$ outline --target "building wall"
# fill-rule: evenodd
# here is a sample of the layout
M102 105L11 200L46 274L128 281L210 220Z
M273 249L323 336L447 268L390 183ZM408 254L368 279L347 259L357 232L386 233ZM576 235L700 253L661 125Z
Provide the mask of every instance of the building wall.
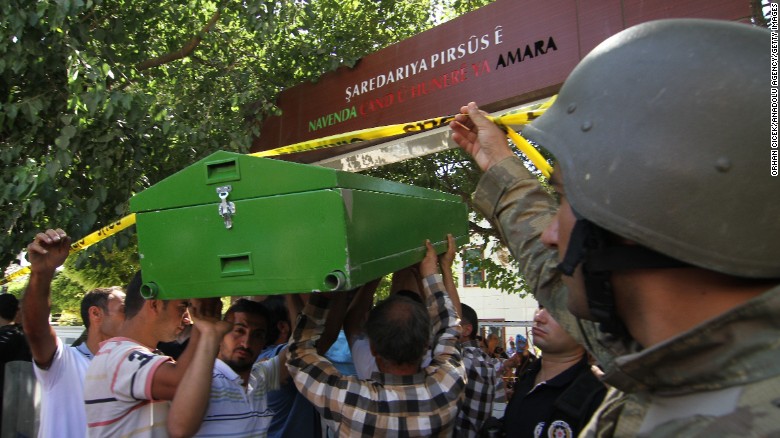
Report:
M535 311L538 307L537 301L530 295L522 299L519 294L507 294L498 290L475 287L464 287L461 280L459 287L461 302L469 305L475 310L480 321L480 327L490 327L492 321L509 322L518 323L504 328L502 341L505 349L510 338L514 338L517 333L530 338L530 331ZM502 332L496 327L497 332Z

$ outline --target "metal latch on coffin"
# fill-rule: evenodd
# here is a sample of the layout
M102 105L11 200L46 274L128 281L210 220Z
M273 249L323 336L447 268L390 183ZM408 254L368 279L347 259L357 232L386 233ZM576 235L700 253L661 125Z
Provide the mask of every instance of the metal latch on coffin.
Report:
M234 203L227 201L227 197L232 190L232 186L228 185L226 186L217 187L216 190L221 202L218 208L219 213L223 218L226 229L232 229L232 216L236 211Z

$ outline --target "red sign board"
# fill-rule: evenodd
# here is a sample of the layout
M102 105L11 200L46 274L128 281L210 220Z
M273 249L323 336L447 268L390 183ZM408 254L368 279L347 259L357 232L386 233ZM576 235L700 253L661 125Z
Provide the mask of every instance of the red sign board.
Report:
M601 41L627 27L653 19L677 17L693 17L744 20L750 16L749 3L730 0L659 0L651 2L639 0L604 0L600 1L564 0L499 0L484 7L365 57L352 69L344 67L326 74L316 83L305 83L281 92L277 103L284 114L266 120L252 148L254 152L371 127L422 120L455 113L466 102L474 100L487 110L494 111L554 94L579 60ZM361 144L300 154L289 158L304 162L366 146Z

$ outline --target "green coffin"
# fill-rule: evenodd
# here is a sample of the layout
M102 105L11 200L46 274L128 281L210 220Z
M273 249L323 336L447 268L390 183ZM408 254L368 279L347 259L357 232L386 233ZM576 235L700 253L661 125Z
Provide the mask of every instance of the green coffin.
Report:
M446 234L452 233L460 245L468 242L467 207L458 197L436 191L326 168L225 152L217 152L175 174L135 196L130 201L131 210L136 213L136 224L145 295L163 299L281 294L352 289L366 282L420 261L425 253L424 240L430 239L440 253L446 249Z

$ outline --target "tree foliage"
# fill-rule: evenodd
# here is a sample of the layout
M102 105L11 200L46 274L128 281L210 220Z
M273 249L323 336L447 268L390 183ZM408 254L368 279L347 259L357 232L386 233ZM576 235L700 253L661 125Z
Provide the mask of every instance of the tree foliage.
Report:
M518 293L524 296L527 292L523 278L518 272L506 246L503 242L496 226L480 214L474 207L472 197L482 173L467 154L458 148L423 157L412 159L373 169L365 173L373 176L450 193L460 197L470 208L469 231L472 237L470 248L476 248L480 251L463 251L461 255L468 266L485 272L484 278L478 286L496 289L509 293ZM528 168L539 174L531 162L515 150ZM549 160L549 152L540 150Z
M83 296L88 290L72 279L64 272L59 272L52 282L51 288L53 292L51 298L51 313L54 315L58 314L62 316L68 314L67 321L63 321L63 325L82 325L83 322L80 317L80 304Z
M86 260L80 260L74 257L68 258L64 264L65 268L63 274L85 291L100 287L123 286L129 283L135 273L140 269L135 236L131 236L131 245L121 249L116 246L110 247L104 245L90 258Z
M0 160L4 170L0 176L0 265L7 266L40 229L59 226L77 238L127 213L129 197L216 150L246 152L262 118L279 110L273 104L280 90L317 77L341 65L352 65L362 56L428 28L438 20L477 7L487 1L395 0L78 0L37 1L7 0L0 5ZM130 242L122 232L108 244L124 247Z

